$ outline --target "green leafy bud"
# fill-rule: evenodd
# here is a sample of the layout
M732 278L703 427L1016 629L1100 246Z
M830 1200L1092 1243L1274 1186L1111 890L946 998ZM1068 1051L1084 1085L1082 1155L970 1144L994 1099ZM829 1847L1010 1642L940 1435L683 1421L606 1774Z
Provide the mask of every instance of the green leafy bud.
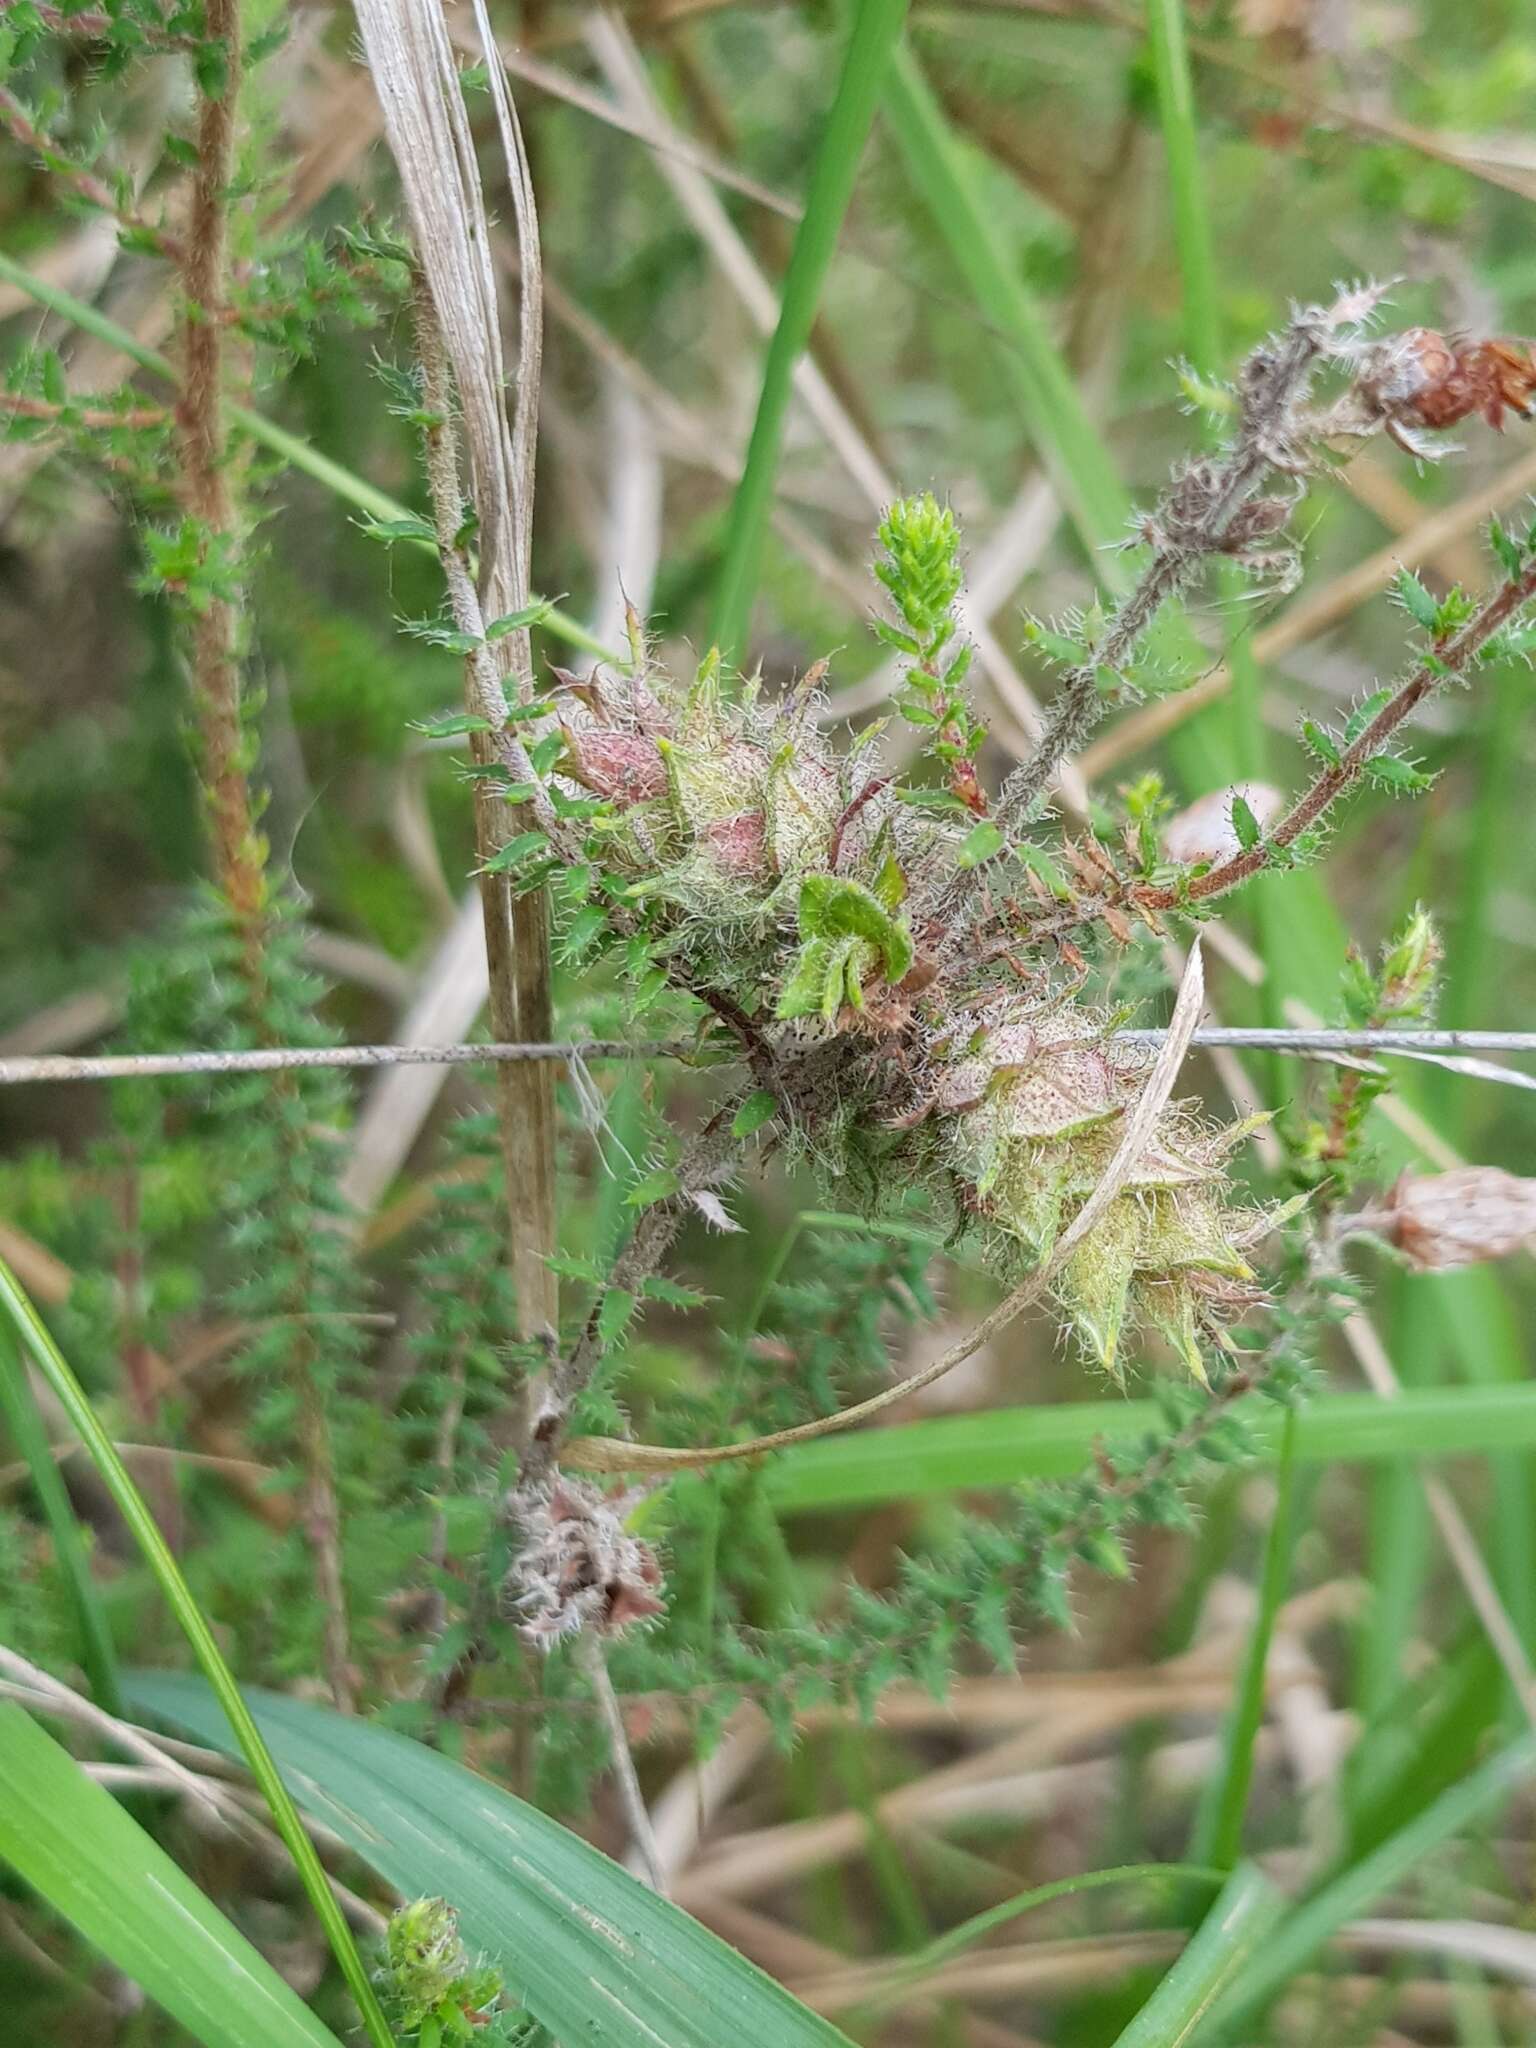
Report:
M1422 907L1416 907L1400 934L1383 953L1381 973L1381 994L1395 1018L1424 1014L1432 1000L1442 951L1432 920Z
M497 1970L473 1964L458 1934L457 1917L452 1907L440 1898L423 1898L399 1907L386 1925L381 1966L377 1974L386 2005L400 2030L417 2034L423 2040L470 2040L502 1997L503 1983Z

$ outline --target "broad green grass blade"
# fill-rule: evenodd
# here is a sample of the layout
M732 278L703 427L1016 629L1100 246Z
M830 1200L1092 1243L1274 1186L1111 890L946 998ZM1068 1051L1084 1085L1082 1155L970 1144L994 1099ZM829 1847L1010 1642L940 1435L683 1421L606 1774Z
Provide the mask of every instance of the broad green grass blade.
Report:
M1413 1636L1419 1596L1427 1574L1430 1551L1430 1523L1419 1475L1410 1463L1391 1460L1370 1475L1367 1524L1369 1596L1356 1633L1355 1705L1369 1720L1385 1709L1404 1680L1406 1649Z
M69 1591L79 1633L79 1654L94 1700L109 1713L121 1716L122 1708L114 1646L91 1571L86 1544L29 1384L24 1358L8 1326L0 1322L0 1414L21 1458L25 1461L52 1535L55 1553Z
M1182 314L1186 348L1196 369L1208 376L1220 375L1224 367L1221 319L1214 250L1201 160L1198 122L1186 42L1183 0L1147 0L1148 39L1162 131L1175 246L1182 288Z
M1528 675L1515 664L1499 664L1482 678L1481 732L1457 898L1450 916L1440 1021L1453 1028L1498 1011L1508 956L1492 917L1496 890L1522 888L1525 836L1521 807L1525 801L1519 734L1529 700ZM1529 1369L1524 1332L1497 1271L1473 1268L1447 1276L1448 1287L1433 1290L1439 1335L1453 1337L1468 1379L1522 1381ZM1510 1458L1494 1466L1494 1520L1488 1550L1504 1598L1528 1648L1536 1647L1536 1490L1529 1458ZM1416 1079L1439 1124L1463 1150L1476 1135L1469 1111L1481 1098L1449 1071L1430 1069ZM1407 1324L1421 1328L1425 1282L1404 1277L1399 1284Z
M298 1786L306 1808L401 1895L443 1897L454 1906L468 1947L493 1961L536 2018L564 2043L602 2043L605 2048L714 2048L737 2041L755 2048L846 2048L846 2037L708 1931L559 1823L435 1751L398 1734L255 1689L249 1695L262 1732ZM138 1672L126 1684L135 1706L228 1751L235 1746L218 1702L195 1676Z
M1452 1958L1447 1966L1451 1986L1458 2048L1485 2048L1501 2039L1500 2017L1487 1980L1475 1966Z
M1231 1869L1238 1863L1254 1762L1254 1751L1264 1714L1268 1660L1276 1617L1287 1586L1296 1533L1296 1450L1298 1413L1287 1412L1279 1453L1277 1497L1266 1544L1258 1607L1246 1649L1240 1681L1223 1733L1220 1769L1206 1781L1188 1854L1193 1862Z
M1392 1275L1391 1355L1404 1385L1411 1388L1442 1378L1454 1360L1468 1378L1485 1385L1525 1383L1526 1364L1519 1326L1496 1273L1476 1268L1434 1276ZM1401 1685L1411 1644L1421 1632L1420 1604L1439 1553L1418 1473L1407 1467L1390 1466L1372 1476L1367 1574L1372 1596L1360 1622L1356 1704L1373 1719ZM1529 1452L1510 1448L1522 1441L1518 1436L1492 1450L1489 1462L1490 1517L1483 1545L1497 1587L1523 1640L1532 1642L1531 1586L1533 1550L1536 1546ZM1498 1720L1509 1693L1505 1687L1492 1687L1486 1695L1489 1720Z
M303 2004L294 1991L120 1805L58 1744L14 1703L0 1704L0 1864L9 1864L34 1891L206 2048L339 2048L336 2038Z
M1088 1461L1100 1437L1111 1452L1159 1425L1160 1409L1150 1400L1114 1400L1002 1409L817 1439L776 1454L764 1472L768 1495L780 1513L836 1509L1077 1474ZM1296 1459L1302 1466L1492 1452L1536 1445L1536 1383L1446 1387L1408 1389L1393 1403L1371 1394L1345 1393L1320 1396L1296 1416ZM1284 1417L1273 1404L1259 1401L1247 1417L1259 1457L1272 1462L1278 1455Z
M1099 553L1107 544L1124 539L1131 507L1114 464L1086 412L1074 380L1051 335L1044 315L1006 255L977 189L972 162L907 47L897 50L887 72L886 101L889 123L913 181L981 311L1003 341L1002 355L1026 430L1059 493L1087 552L1106 582L1123 585L1126 573L1118 556Z
M1364 1725L1344 1770L1345 1834L1331 1876L1379 1848L1467 1774L1487 1751L1487 1730L1504 1692L1503 1675L1479 1623L1469 1617L1460 1636L1439 1658L1404 1682L1380 1712Z
M742 658L759 570L795 366L807 346L822 289L851 196L892 51L904 24L908 0L859 0L839 80L810 177L805 206L784 280L777 324L766 353L756 415L742 473L732 502L710 636L729 664Z
M1497 890L1521 886L1521 855L1526 842L1523 827L1522 731L1529 704L1529 672L1514 662L1490 665L1479 679L1476 713L1480 727L1470 815L1465 819L1466 836L1454 907L1449 906L1446 959L1439 1022L1449 1028L1466 1027L1497 1011L1508 950L1499 935L1492 908ZM1444 1127L1458 1142L1467 1135L1469 1093L1449 1070L1430 1070L1423 1082Z
M1217 2015L1217 2026L1244 2040L1252 2038L1254 2016L1304 1968L1319 1948L1347 1922L1363 1914L1454 1836L1499 1812L1516 1787L1536 1769L1536 1736L1527 1736L1492 1757L1464 1780L1448 1789L1410 1823L1296 1909L1243 1972Z
M230 423L345 502L383 522L414 519L412 510L262 414L231 403L224 410ZM179 380L176 366L169 358L139 341L133 334L93 306L34 274L0 251L0 278L15 286L45 308L106 343L149 373L173 385ZM541 625L568 644L605 661L624 666L628 658L604 647L563 611L551 606L542 614Z
M1440 1339L1440 1354L1453 1353L1468 1381L1511 1390L1529 1385L1530 1361L1526 1332L1499 1272L1489 1267L1473 1267L1437 1276L1400 1276L1409 1316L1423 1321L1427 1314ZM1499 1456L1492 1463L1492 1508L1484 1547L1500 1592L1528 1650L1536 1649L1536 1479L1529 1456Z
M1475 1266L1435 1276L1386 1275L1392 1358L1405 1386L1444 1381L1448 1366L1469 1383L1523 1385L1529 1378L1528 1347L1504 1277L1495 1266ZM1515 798L1504 758L1512 750L1507 674L1489 675L1472 811L1463 822L1467 835L1442 1004L1445 1022L1453 1025L1485 1013L1489 995L1487 930L1493 867L1503 876L1521 837L1511 806ZM1412 1475L1382 1473L1373 1487L1368 1577L1374 1596L1361 1624L1361 1707L1372 1715L1390 1693L1418 1627L1419 1609L1439 1547L1430 1537L1426 1505ZM1490 1506L1481 1543L1498 1590L1524 1644L1536 1648L1536 1475L1529 1453L1515 1449L1490 1459ZM1464 1148L1469 1109L1479 1096L1458 1077L1444 1070L1413 1068L1396 1079L1396 1093ZM1404 878L1396 923L1413 912L1425 887L1445 868L1444 821L1429 819L1421 870ZM1423 1170L1413 1148L1377 1112L1373 1118L1384 1180L1398 1167ZM1488 1720L1497 1723L1512 1697L1503 1685L1487 1694Z
M1115 2048L1180 2048L1194 2038L1203 2021L1258 1949L1271 1935L1284 1909L1284 1897L1254 1864L1243 1864L1233 1871L1193 1938L1146 2004L1119 2036Z
M1442 977L1442 1021L1455 1027L1498 1007L1489 924L1493 883L1518 883L1522 835L1515 811L1519 779L1513 772L1515 710L1509 670L1500 666L1480 684L1481 730L1456 898L1447 904L1452 936ZM1446 1379L1448 1359L1462 1378L1474 1383L1523 1383L1529 1376L1528 1346L1504 1276L1496 1266L1475 1266L1437 1276L1390 1275L1392 1358L1404 1383L1416 1386ZM1490 1469L1492 1501L1483 1547L1504 1602L1527 1648L1536 1647L1536 1475L1528 1454L1494 1458ZM1387 1633L1395 1621L1408 1629L1425 1574L1414 1570L1415 1522L1427 1511L1400 1491L1380 1502L1383 1548L1371 1552L1371 1579L1397 1596L1383 1607L1369 1662L1378 1672L1399 1660L1404 1638ZM1466 1153L1471 1110L1488 1096L1446 1070L1414 1067L1397 1078L1396 1091ZM1427 820L1424 871L1404 881L1396 922L1404 921L1446 865L1446 820ZM1396 1131L1385 1132L1383 1172L1421 1165ZM1401 1551L1387 1547L1408 1538Z
M0 1258L0 1317L8 1321L60 1402L156 1578L167 1603L188 1640L226 1716L314 1908L376 2048L393 2048L392 2036L351 1933L292 1800L244 1702L201 1611L155 1521L75 1375L7 1263Z
M1417 1390L1455 1373L1474 1386L1518 1392L1530 1386L1528 1352L1522 1325L1497 1267L1476 1266L1436 1275L1389 1274L1391 1356L1406 1389ZM1418 1630L1418 1609L1440 1548L1427 1528L1427 1512L1413 1476L1381 1474L1373 1489L1368 1577L1374 1596L1360 1627L1359 1703L1369 1715L1385 1700L1403 1666L1405 1647ZM1518 1432L1490 1447L1489 1508L1480 1545L1516 1630L1527 1647L1536 1647L1536 1481L1527 1438ZM1380 1148L1382 1180L1399 1167L1424 1168L1402 1136L1376 1113L1372 1129ZM1415 1073L1400 1080L1398 1089L1422 1115L1434 1100L1426 1077ZM1488 1695L1489 1721L1499 1721L1511 1695L1503 1686Z

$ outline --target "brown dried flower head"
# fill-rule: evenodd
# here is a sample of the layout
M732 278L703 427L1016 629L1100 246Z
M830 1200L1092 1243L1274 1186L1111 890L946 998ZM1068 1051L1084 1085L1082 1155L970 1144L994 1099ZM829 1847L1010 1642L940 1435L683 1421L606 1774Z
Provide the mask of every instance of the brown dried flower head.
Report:
M591 1485L563 1476L535 1494L514 1496L513 1507L525 1541L505 1584L507 1602L518 1614L523 1635L535 1646L547 1650L561 1639L591 1628L606 1636L662 1613L662 1574L653 1552L623 1526L626 1498L610 1498Z
M1414 454L1430 453L1415 429L1441 430L1478 415L1497 431L1502 431L1506 409L1526 419L1536 396L1536 354L1528 342L1493 338L1477 342L1453 341L1438 331L1413 327L1378 344L1367 353L1356 384L1356 393L1390 436Z
M1442 1270L1504 1257L1527 1246L1536 1236L1536 1179L1519 1177L1490 1166L1474 1166L1431 1176L1402 1175L1380 1208L1361 1220L1395 1246L1420 1270Z

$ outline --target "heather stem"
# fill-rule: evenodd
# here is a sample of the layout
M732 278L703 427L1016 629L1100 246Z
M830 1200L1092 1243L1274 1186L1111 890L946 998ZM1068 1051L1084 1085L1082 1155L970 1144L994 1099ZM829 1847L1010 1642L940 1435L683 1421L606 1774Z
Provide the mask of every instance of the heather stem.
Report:
M1137 899L1153 910L1176 908L1182 902L1203 901L1225 893L1253 876L1277 864L1277 858L1319 820L1389 742L1396 730L1446 679L1463 674L1481 649L1536 593L1536 565L1536 560L1496 591L1464 627L1437 649L1433 663L1425 663L1399 688L1352 743L1316 779L1275 828L1256 844L1220 863L1178 889L1141 891Z
M1004 831L1023 822L1033 805L1042 797L1067 759L1079 752L1108 707L1099 690L1100 671L1118 672L1129 660L1165 602L1177 594L1192 577L1200 556L1182 550L1158 554L1117 610L1093 659L1068 672L1052 699L1036 749L1007 778L999 798L997 821Z
M239 616L230 585L238 563L240 531L229 480L230 459L225 416L229 196L235 164L237 104L242 74L240 0L207 0L206 27L225 49L222 90L198 98L197 151L186 237L179 246L184 304L181 329L182 390L175 409L183 503L199 532L201 561L212 566L210 586L192 612L192 680L216 876L241 941L241 970L251 1024L270 1043L266 916L268 901L265 851L251 794L239 661ZM300 1326L288 1367L296 1396L298 1445L303 1474L302 1528L311 1552L323 1615L327 1678L337 1706L349 1711L354 1702L333 1451L314 1335ZM310 1244L305 1236L293 1244L296 1307L307 1307ZM276 1084L279 1096L290 1100L297 1086L293 1074L282 1074ZM295 1143L293 1122L279 1114L280 1144Z
M730 1123L737 1104L732 1102L687 1146L678 1165L679 1192L646 1208L570 1351L554 1365L520 1470L519 1490L546 1484L558 1461L575 1404L590 1383L605 1353L600 1316L603 1296L614 1289L635 1293L649 1276L658 1272L688 1213L691 1194L716 1186L740 1153L742 1142L731 1135Z
M1235 517L1273 472L1297 468L1299 452L1295 445L1296 409L1306 395L1313 373L1327 352L1332 315L1299 316L1277 341L1254 352L1245 363L1241 423L1226 457L1187 471L1166 493L1147 529L1153 556L1137 583L1119 604L1089 658L1065 677L1051 704L1038 748L1007 778L995 815L1004 832L1018 827L1050 785L1064 761L1079 750L1109 707L1098 685L1101 673L1119 674L1127 667L1163 606L1187 586L1204 560L1226 549Z
M23 105L9 92L0 87L0 126L6 128L23 150L45 158L51 169L73 186L86 201L117 220L120 225L153 246L161 256L178 263L184 261L184 246L173 236L132 209L123 207L109 186L85 166L64 161L42 133L32 123Z
M228 452L224 411L225 303L228 261L228 197L234 164L236 108L241 76L240 0L207 0L208 34L222 40L227 55L223 91L199 97L196 166L181 268L184 303L181 333L182 388L176 411L183 500L188 514L200 529L202 560L215 556L216 585L194 615L192 672L205 786L218 878L243 936L250 970L259 973L260 923L266 900L263 852L256 830L247 777L238 662L238 621L234 603L223 584L233 568L238 535L228 478Z

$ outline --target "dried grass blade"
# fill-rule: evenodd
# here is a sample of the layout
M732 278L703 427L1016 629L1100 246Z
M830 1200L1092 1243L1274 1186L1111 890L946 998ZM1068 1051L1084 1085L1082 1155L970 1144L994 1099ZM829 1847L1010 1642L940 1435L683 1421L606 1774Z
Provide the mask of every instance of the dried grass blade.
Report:
M516 114L481 0L475 18L484 45L519 239L521 320L515 416L508 421L499 302L489 223L457 66L439 0L357 0L357 17L404 191L433 318L459 409L470 495L478 521L480 625L527 608L543 300L536 209ZM524 1066L498 1072L498 1108L507 1173L511 1251L522 1334L535 1337L554 1328L559 1310L555 1280L546 1260L555 1240L555 1105L553 1068ZM493 1029L508 1041L545 1039L553 1030L547 905L540 893L514 898L506 877L485 872L481 881ZM470 679L493 723L505 714L505 683L521 701L532 694L532 654L526 628L477 648ZM495 849L500 816L487 799L476 803L481 860ZM515 834L529 823L515 810L507 821Z

